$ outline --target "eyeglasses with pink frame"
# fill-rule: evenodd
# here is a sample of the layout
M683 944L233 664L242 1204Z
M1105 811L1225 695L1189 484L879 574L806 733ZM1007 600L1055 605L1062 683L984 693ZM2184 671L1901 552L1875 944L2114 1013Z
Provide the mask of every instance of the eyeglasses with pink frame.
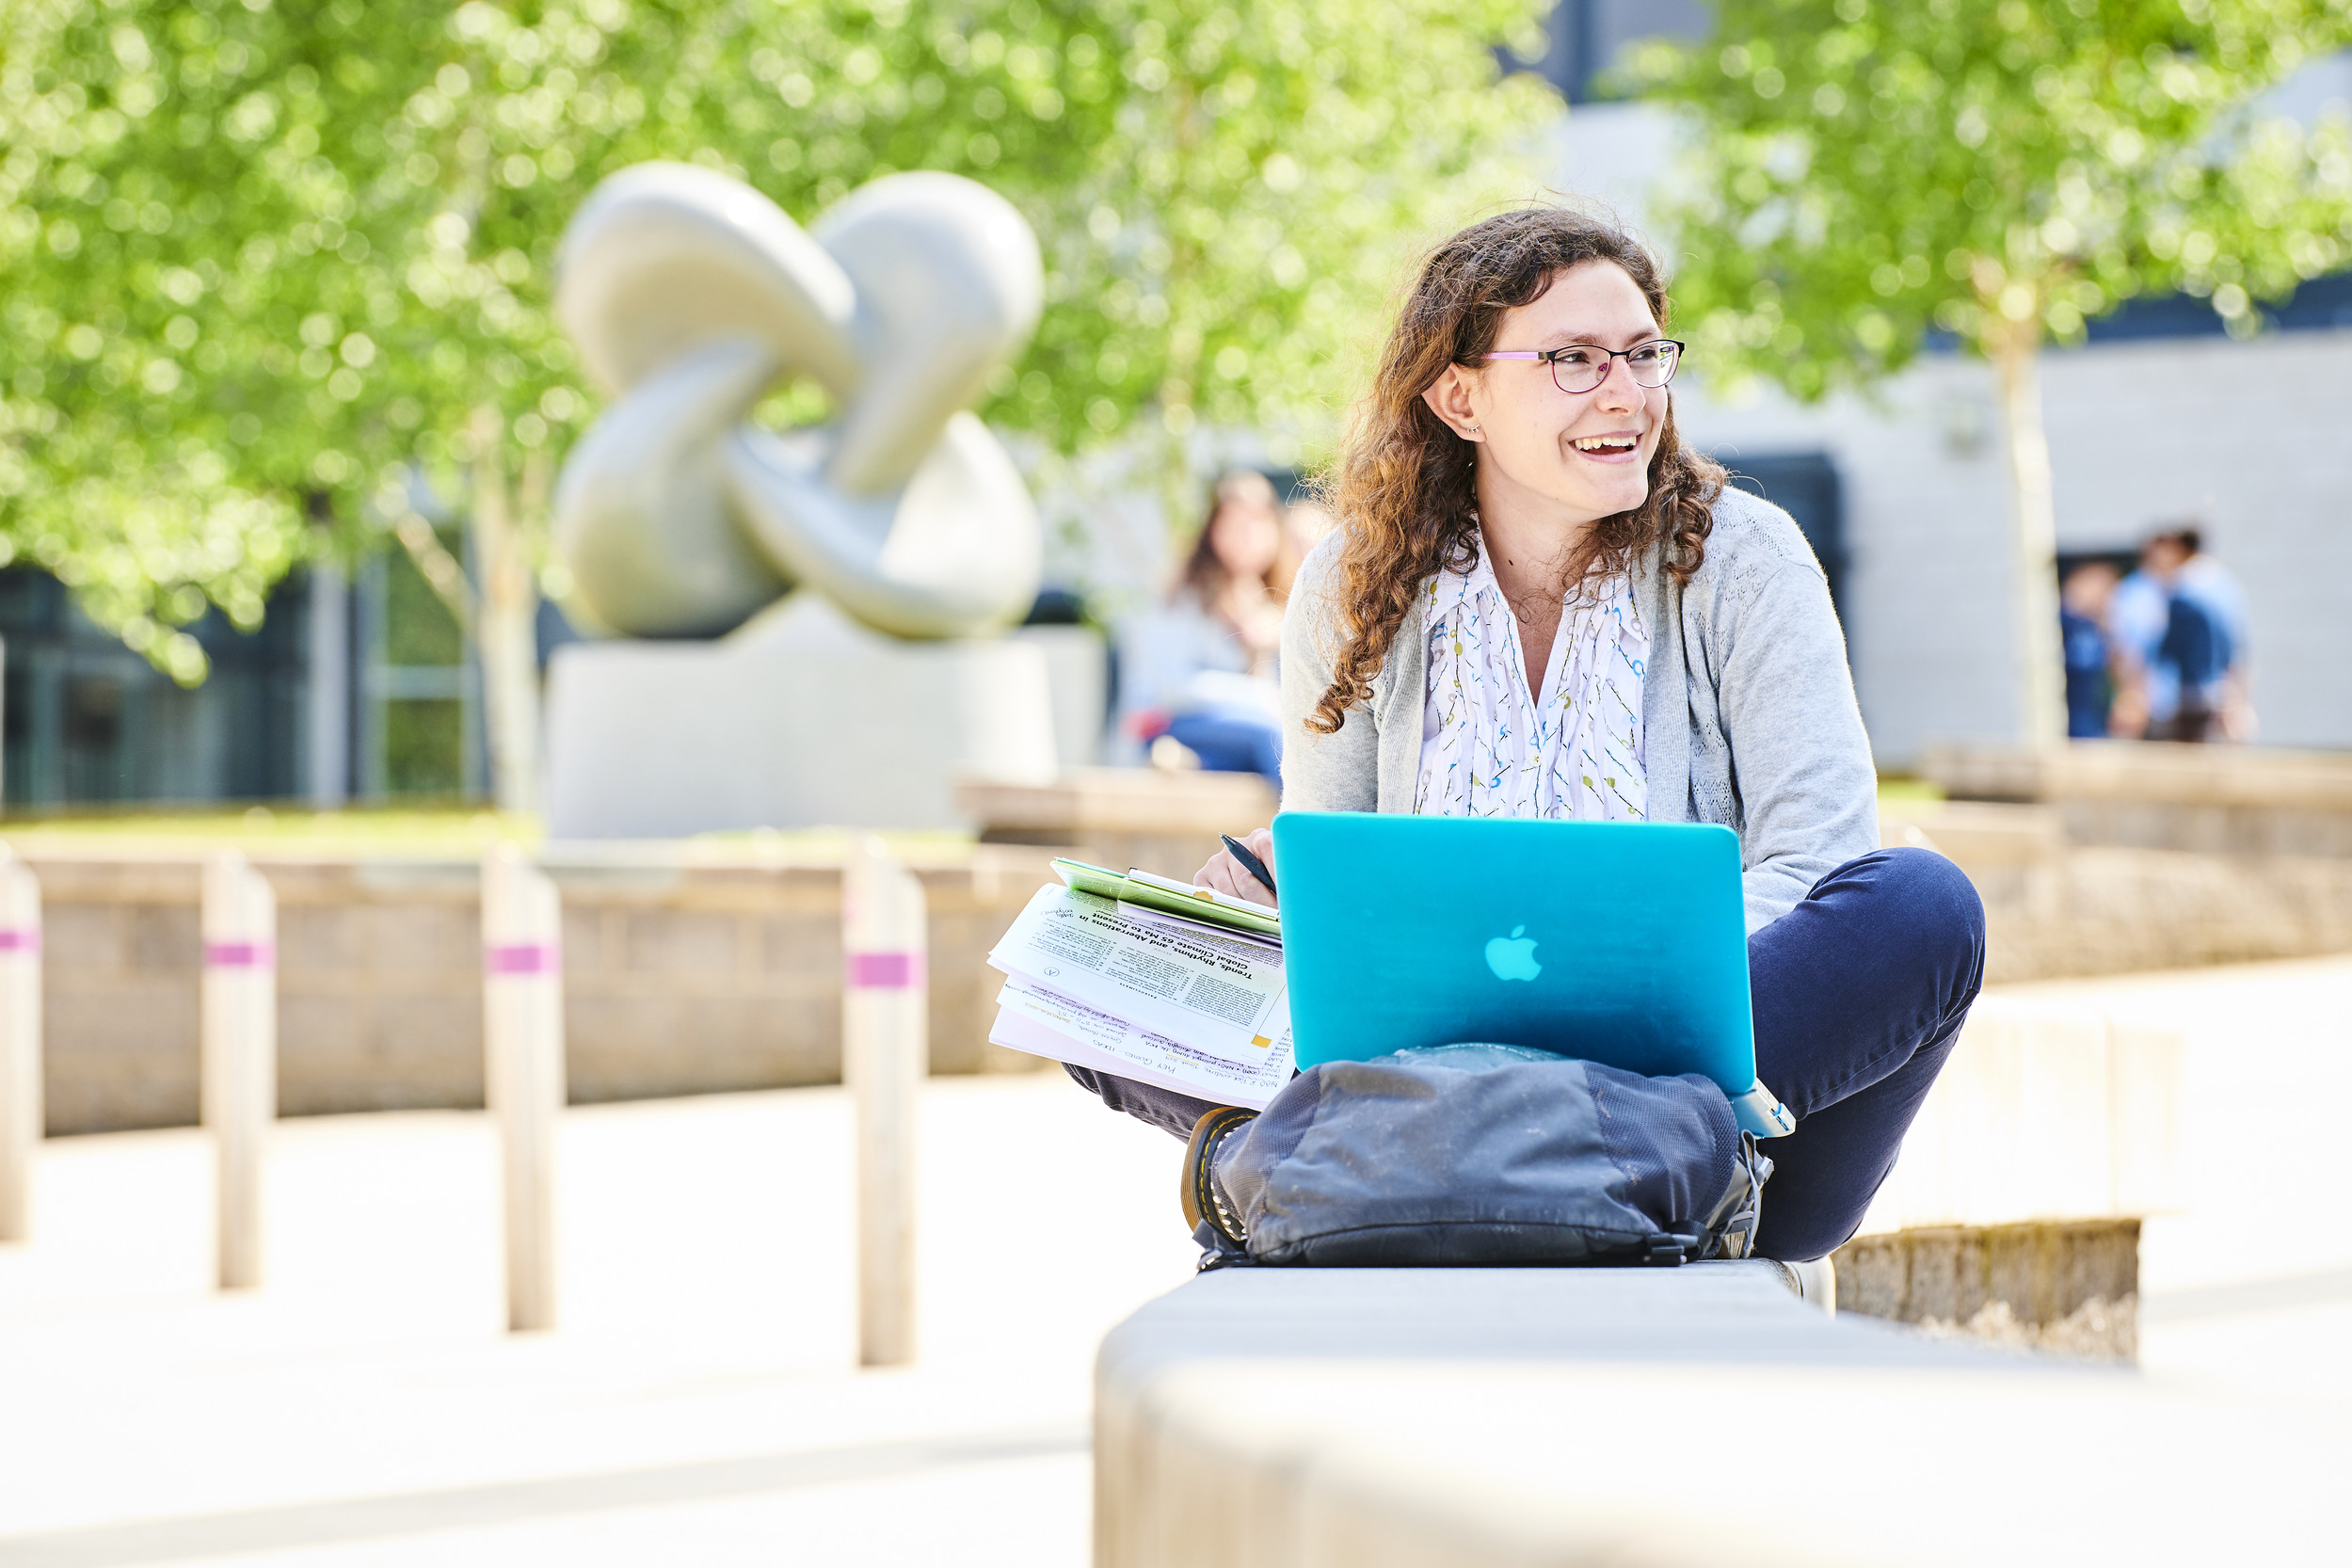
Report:
M1485 360L1539 360L1548 362L1556 387L1564 393L1578 394L1593 392L1604 382L1615 359L1624 359L1637 386L1651 390L1663 388L1672 381L1687 344L1679 341L1661 338L1641 343L1627 350L1610 350L1596 344L1571 344L1549 350L1494 351L1481 356Z

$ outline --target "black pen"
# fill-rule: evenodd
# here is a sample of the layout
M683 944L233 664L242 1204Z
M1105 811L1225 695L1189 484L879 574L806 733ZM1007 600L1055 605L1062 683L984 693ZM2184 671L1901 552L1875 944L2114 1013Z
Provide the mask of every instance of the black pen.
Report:
M1278 893L1272 876L1264 862L1241 842L1230 836L1221 834L1221 839L1226 850L1271 893Z

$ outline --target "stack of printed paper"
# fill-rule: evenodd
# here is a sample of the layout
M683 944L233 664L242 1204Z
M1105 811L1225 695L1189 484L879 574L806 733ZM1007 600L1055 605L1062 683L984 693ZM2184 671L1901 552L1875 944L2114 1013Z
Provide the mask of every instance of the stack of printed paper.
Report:
M990 964L1007 975L991 1040L996 1044L1225 1104L1260 1108L1292 1076L1288 1004L1278 920L1270 909L1195 897L1184 885L1057 861L1057 869L1073 885L1042 888L989 956ZM1151 902L1085 890L1128 884Z

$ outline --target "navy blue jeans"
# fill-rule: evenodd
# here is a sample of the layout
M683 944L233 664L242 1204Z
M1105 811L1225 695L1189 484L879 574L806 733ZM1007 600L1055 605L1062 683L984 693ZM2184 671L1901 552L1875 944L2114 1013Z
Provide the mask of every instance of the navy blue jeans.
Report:
M1851 1237L1895 1161L1906 1132L1953 1046L1982 981L1985 943L1983 908L1975 888L1953 863L1927 850L1900 848L1863 856L1823 876L1795 908L1748 939L1759 1077L1799 1119L1795 1133L1764 1144L1776 1167L1766 1191L1757 1250L1766 1256L1797 1261L1823 1256ZM1117 1109L1186 1139L1210 1103L1071 1066L1070 1076Z

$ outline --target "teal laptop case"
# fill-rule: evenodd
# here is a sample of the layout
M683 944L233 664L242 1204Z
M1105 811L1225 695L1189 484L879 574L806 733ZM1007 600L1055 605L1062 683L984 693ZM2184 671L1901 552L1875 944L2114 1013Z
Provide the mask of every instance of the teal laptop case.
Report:
M1727 827L1704 824L1609 824L1284 811L1272 823L1294 1051L1299 1067L1375 1057L1401 1048L1476 1040L1541 1048L1650 1076L1700 1073L1724 1089L1744 1129L1765 1138L1794 1130L1794 1117L1756 1079L1738 837Z

